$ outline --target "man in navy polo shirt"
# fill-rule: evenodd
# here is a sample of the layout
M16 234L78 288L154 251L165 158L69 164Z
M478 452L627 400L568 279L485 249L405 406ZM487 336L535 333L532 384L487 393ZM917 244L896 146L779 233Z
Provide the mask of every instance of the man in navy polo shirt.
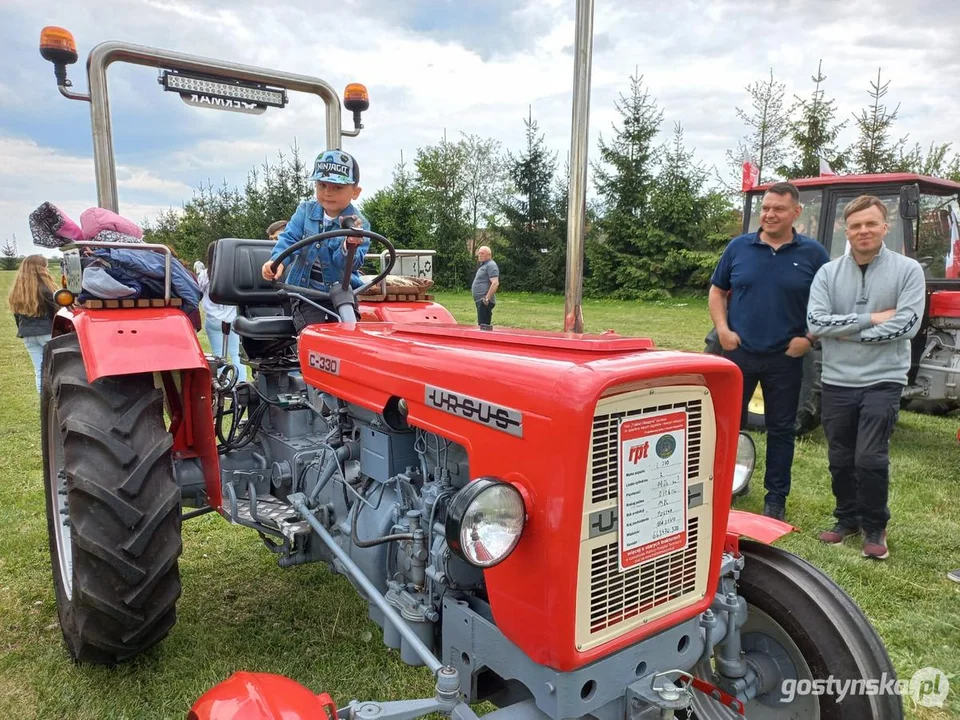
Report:
M797 189L791 183L777 183L768 189L762 199L759 231L734 238L727 246L711 278L709 309L726 357L738 365L743 375L742 422L746 421L748 404L759 382L764 398L764 409L767 438L764 515L783 520L790 487L795 440L795 422L803 374L803 356L810 351L814 338L807 333L806 310L812 281L820 267L831 259L825 248L814 239L798 234L793 227L802 210Z

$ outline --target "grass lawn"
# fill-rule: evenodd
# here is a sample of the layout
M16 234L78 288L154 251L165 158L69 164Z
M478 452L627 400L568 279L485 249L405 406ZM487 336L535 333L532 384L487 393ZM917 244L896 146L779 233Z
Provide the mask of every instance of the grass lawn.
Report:
M48 555L42 490L38 400L33 387L32 368L8 310L0 312L0 574L0 713L9 718L181 718L199 694L239 669L287 674L315 691L328 690L339 704L353 699L398 699L431 695L432 682L426 670L409 668L381 645L379 629L366 619L366 609L347 582L315 564L282 571L254 533L207 514L184 525L183 586L178 625L162 644L130 664L114 669L75 666L68 660L57 623ZM800 530L779 543L824 569L861 605L884 639L901 678L929 665L960 674L960 588L946 579L945 571L960 566L960 453L955 436L960 420L903 413L893 441L891 557L884 565L863 560L854 544L840 548L821 548L815 535L830 519L832 505L824 439L819 431L798 443L788 517ZM674 303L584 302L585 327L590 333L612 328L625 334L650 336L661 346L700 351L709 323L704 300L693 299ZM561 330L563 298L502 295L493 317L496 324ZM916 708L906 697L907 716L926 719L960 717L960 675L943 709ZM463 322L475 323L475 308L467 294L442 294L437 297ZM759 512L762 501L762 479L737 507ZM0 296L5 299L13 273L1 272ZM762 457L763 436L757 436L758 448Z

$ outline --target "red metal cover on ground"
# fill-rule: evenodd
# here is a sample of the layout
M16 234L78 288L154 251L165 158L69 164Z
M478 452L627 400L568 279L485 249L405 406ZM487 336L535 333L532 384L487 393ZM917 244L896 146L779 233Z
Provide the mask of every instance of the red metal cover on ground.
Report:
M931 294L929 313L930 317L943 317L960 318L960 291L955 292L951 291L937 291Z
M336 706L327 694L315 695L307 688L293 680L278 675L266 673L238 672L208 691L196 701L188 716L188 720L336 720Z

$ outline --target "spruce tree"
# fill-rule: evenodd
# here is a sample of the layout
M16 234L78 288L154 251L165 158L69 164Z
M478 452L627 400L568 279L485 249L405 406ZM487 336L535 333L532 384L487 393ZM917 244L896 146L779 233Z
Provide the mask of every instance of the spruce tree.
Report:
M643 78L635 73L630 78L629 94L622 94L614 106L622 119L621 127L613 126L614 134L609 142L599 137L599 162L594 165L594 181L603 205L603 216L599 223L599 233L587 246L587 257L591 267L590 277L585 279L585 289L594 294L615 294L623 296L634 296L647 287L651 279L644 258L655 252L648 237L650 201L662 149L655 141L664 115L643 85Z
M732 184L739 192L742 166L745 157L750 157L759 169L760 183L772 180L777 169L783 162L786 151L786 142L790 133L789 121L784 109L785 84L775 80L772 67L768 79L757 81L745 87L751 98L751 111L736 108L736 114L748 127L748 133L739 144L736 152L727 151L728 162L732 170Z
M899 169L902 152L907 140L906 136L895 142L890 138L893 125L897 118L900 107L899 103L890 113L883 101L888 91L890 81L882 82L880 68L876 80L870 82L869 95L873 102L854 117L859 135L850 152L857 172L866 174L891 172Z
M501 231L503 238L501 273L512 289L535 291L543 291L541 271L542 256L550 252L551 238L555 210L552 186L556 168L556 155L548 150L531 110L525 124L526 148L518 156L508 152L507 174L514 191L511 197L500 203L500 211L506 221Z
M790 163L779 168L779 174L788 179L820 176L820 160L824 159L830 166L833 171L839 174L846 169L846 155L838 150L835 145L838 137L846 122L835 122L836 108L835 100L827 100L822 86L826 79L822 72L822 59L816 74L810 78L814 83L814 91L809 98L795 97L795 103L788 114L794 119L789 122L789 135L793 145L793 156Z
M19 264L18 257L18 250L15 235L13 238L9 238L5 241L3 246L0 250L0 266L4 270L16 270Z

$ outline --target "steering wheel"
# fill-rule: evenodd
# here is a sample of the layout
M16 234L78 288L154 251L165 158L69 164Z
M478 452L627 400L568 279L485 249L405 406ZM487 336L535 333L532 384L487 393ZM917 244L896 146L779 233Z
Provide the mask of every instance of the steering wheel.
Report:
M347 253L343 276L340 282L342 288L351 290L354 295L359 295L383 280L394 268L396 261L396 249L390 240L376 232L355 228L332 230L305 238L285 248L271 265L271 269L275 274L279 265L296 251L313 243L335 237L366 238L377 241L386 247L389 253L389 262L382 272L368 282L355 289L350 288L350 280L353 270L353 260L360 241L347 241ZM328 300L331 293L306 287L292 285L274 280L272 282L275 287L321 300Z

